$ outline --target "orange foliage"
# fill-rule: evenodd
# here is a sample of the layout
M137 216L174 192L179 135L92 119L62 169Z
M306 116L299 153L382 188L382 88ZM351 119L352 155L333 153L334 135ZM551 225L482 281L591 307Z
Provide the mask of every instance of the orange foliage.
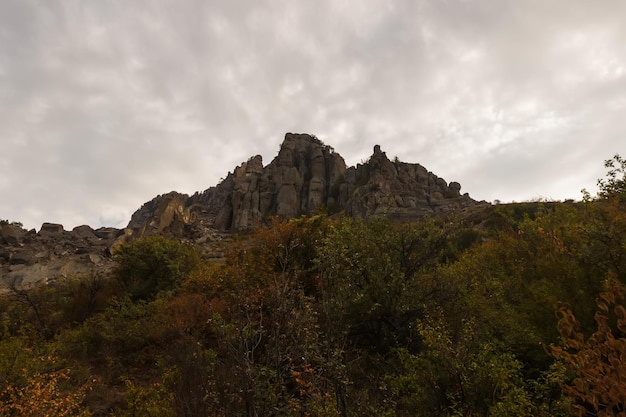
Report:
M86 384L81 386L64 389L64 385L70 381L69 370L59 370L48 373L38 373L28 377L25 386L19 387L12 385L5 388L0 394L2 401L0 405L0 415L7 416L26 416L39 417L56 416L60 417L67 416L77 416L82 417L91 416L90 412L81 405L84 398L90 387Z
M213 313L213 310L210 303L206 300L204 296L200 294L180 294L168 301L168 306L169 318L174 328L189 332L193 329L204 330L208 330L207 326Z
M564 387L565 393L574 400L574 410L577 415L582 416L591 411L596 416L626 416L626 310L624 306L624 286L616 280L607 280L606 289L597 300L597 311L595 315L597 331L587 338L578 329L578 323L570 309L560 308L559 331L562 337L563 347L550 346L551 355L563 362L575 375L572 383Z

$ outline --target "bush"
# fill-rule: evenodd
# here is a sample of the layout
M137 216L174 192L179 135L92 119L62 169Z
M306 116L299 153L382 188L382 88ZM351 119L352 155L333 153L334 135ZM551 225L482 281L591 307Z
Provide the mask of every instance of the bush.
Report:
M202 264L198 254L193 248L180 242L158 236L141 239L131 243L123 245L115 252L114 259L118 262L113 274L125 289L133 300L148 300L153 298L162 291L175 289L190 273L199 268Z

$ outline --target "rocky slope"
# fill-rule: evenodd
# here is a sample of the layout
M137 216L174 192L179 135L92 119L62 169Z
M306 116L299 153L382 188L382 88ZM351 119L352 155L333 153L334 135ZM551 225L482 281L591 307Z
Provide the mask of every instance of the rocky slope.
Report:
M0 293L3 287L11 287L20 288L43 282L48 283L57 279L86 274L98 274L109 270L112 265L110 253L112 247L123 231L113 228L102 228L95 230L88 226L79 226L70 231L66 231L61 224L44 223L38 233L34 230L27 231L17 224L5 224L0 225Z
M94 230L88 226L81 226L66 232L62 225L44 223L39 232L25 230L15 224L3 224L0 228L0 276L5 285L26 286L67 276L103 272L112 266L110 255L117 245L145 236L160 235L193 242L203 247L205 257L220 257L220 242L228 238L228 232L249 230L271 215L290 217L316 213L323 209L332 214L342 212L352 217L388 216L397 220L410 221L424 216L463 210L481 204L460 191L461 187L457 182L448 183L418 164L390 161L378 144L367 162L348 168L343 158L330 147L311 135L287 133L278 155L265 167L260 156L254 156L239 166L216 186L190 196L174 192L158 196L146 203L133 214L127 227L123 229L105 228Z

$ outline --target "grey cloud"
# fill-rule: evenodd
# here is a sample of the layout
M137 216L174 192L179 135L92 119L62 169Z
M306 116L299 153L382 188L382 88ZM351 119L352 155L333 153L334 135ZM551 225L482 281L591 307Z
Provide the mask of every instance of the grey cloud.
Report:
M506 201L548 196L556 198L577 197L580 187L591 188L602 171L602 161L621 150L626 87L624 44L626 33L620 17L626 14L626 3L617 0L532 2L500 1L346 1L292 2L276 0L258 1L101 1L70 3L57 1L9 0L0 3L0 158L0 194L12 196L0 202L0 218L9 217L34 227L43 221L60 221L68 227L79 223L124 225L133 210L155 195L172 190L191 192L209 187L249 156L262 154L266 163L274 157L285 131L313 132L341 153L352 165L370 156L373 144L380 144L389 156L420 163L449 181L458 180L474 197Z

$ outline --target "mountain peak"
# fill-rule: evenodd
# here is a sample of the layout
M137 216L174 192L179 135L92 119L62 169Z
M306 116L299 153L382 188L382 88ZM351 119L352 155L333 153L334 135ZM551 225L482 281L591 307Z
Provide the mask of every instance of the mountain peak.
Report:
M193 196L157 197L148 207L156 207L152 214L144 207L134 214L128 227L140 235L179 231L185 225L201 219L203 224L218 230L248 230L272 215L291 217L313 214L324 208L330 214L341 212L354 217L386 216L397 219L412 220L425 216L463 209L478 204L467 195L461 195L459 182L448 183L420 165L389 160L378 144L374 146L373 154L368 161L355 167L347 167L343 157L313 135L302 133L287 133L276 156L267 166L263 166L262 158L258 155L241 164L219 184ZM165 219L158 213L167 213Z

